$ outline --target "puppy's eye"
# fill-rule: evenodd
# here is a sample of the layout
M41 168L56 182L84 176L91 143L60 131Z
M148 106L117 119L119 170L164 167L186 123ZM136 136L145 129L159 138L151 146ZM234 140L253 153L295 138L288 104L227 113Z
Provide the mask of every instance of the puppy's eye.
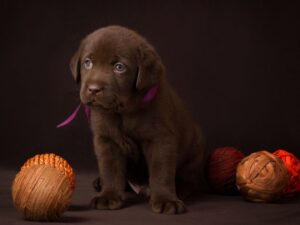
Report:
M91 59L90 58L86 58L84 61L84 65L85 69L89 70L92 69L93 65L93 63Z
M126 66L122 63L118 62L114 64L114 72L118 73L122 73L126 71Z

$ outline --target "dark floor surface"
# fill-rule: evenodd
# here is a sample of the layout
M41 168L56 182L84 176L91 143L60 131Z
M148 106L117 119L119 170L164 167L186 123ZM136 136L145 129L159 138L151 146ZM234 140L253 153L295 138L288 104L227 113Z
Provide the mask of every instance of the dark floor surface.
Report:
M270 204L252 203L244 201L240 196L223 196L206 194L194 200L187 203L188 212L184 214L172 216L160 215L152 213L146 199L141 198L131 195L128 198L126 207L120 210L114 211L99 211L89 209L88 205L94 194L91 183L96 176L96 174L83 173L78 175L76 189L73 195L71 206L59 221L50 223L26 221L22 217L15 209L12 202L10 188L16 172L12 171L2 170L0 173L0 225L31 224L49 224L53 225L58 224L91 224L120 225L125 224L131 225L170 224L175 225L179 224L190 225L233 225L237 224L242 225L257 225L261 224L284 225L300 225L300 196L274 204Z

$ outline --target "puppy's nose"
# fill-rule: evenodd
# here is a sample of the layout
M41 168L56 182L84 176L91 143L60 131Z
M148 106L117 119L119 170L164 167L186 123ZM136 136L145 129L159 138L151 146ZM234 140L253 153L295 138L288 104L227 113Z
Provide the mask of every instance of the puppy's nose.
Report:
M88 87L88 91L89 93L94 95L97 94L102 91L102 87L101 89L98 85L89 85Z

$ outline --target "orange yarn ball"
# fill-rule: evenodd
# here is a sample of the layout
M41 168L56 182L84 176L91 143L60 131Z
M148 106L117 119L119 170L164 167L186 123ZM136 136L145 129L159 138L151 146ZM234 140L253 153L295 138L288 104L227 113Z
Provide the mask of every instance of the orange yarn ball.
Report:
M21 172L22 171L32 166L37 165L44 165L52 167L58 170L59 171L68 178L69 181L72 189L74 190L75 186L75 182L76 178L75 179L75 174L72 167L70 165L64 158L53 153L46 153L42 154L38 154L30 158L25 162L21 168Z
M285 165L287 169L290 174L290 178L288 186L285 192L285 195L289 196L293 196L294 195L298 192L300 191L300 160L293 154L284 150L280 149L272 153L274 154L280 158L281 158Z
M27 160L21 168L20 172L16 176L12 185L12 194L13 202L17 210L21 212L27 220L50 221L57 220L67 209L70 203L71 197L73 193L75 185L75 174L69 163L63 158L52 153L48 153L44 154L38 154Z

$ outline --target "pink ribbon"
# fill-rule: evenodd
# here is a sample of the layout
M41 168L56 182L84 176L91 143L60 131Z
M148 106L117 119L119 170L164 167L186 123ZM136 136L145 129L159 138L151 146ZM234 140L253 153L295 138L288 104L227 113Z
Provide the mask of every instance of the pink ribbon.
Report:
M80 105L78 105L74 112L65 120L63 122L56 126L56 128L60 128L65 126L71 123L76 117L82 105L81 103ZM84 109L85 113L86 116L88 121L90 121L91 114L91 110L88 106L84 105Z
M76 117L82 105L83 105L85 113L86 116L88 121L90 121L91 115L91 111L90 107L87 106L82 104L79 104L75 110L68 118L58 125L57 124L56 128L60 128L65 126L71 123ZM141 107L142 106L152 101L158 93L159 85L155 85L149 89L145 95L140 103Z
M149 89L143 98L141 102L142 105L148 103L154 99L157 94L159 87L159 85L155 85Z

